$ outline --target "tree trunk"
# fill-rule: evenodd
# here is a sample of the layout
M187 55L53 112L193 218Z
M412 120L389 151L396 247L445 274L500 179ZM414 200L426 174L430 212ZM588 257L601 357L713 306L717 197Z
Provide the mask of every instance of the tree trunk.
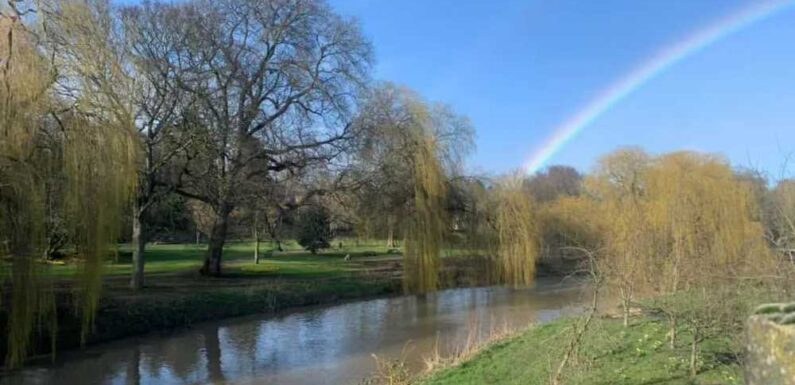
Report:
M671 318L671 325L669 346L671 350L675 349L676 340L677 336L677 319L674 315Z
M629 323L629 316L630 312L629 301L625 299L623 309L623 325L624 327L628 327Z
M254 263L257 264L259 263L260 253L259 255L260 241L258 225L258 218L256 214L255 213L254 220L253 230L254 242Z
M265 221L266 227L271 239L271 254L274 250L282 252L283 250L282 245L280 240L279 231L282 219L281 217L282 215L281 211L277 211L276 215L272 222L268 220L267 211L265 217L266 223Z
M202 268L200 270L200 274L206 276L213 276L217 277L221 275L221 262L225 240L227 234L228 218L232 208L224 205L217 211L215 220L210 235L208 248Z
M630 309L630 303L629 290L621 287L620 292L621 300L623 315L623 326L628 328Z
M133 215L132 230L132 242L133 246L132 263L132 273L130 285L131 289L138 290L142 289L144 285L144 257L146 241L144 234L143 214L136 204Z
M195 244L198 245L199 245L201 238L201 233L197 228L195 234Z
M690 374L691 378L695 378L697 374L697 364L698 346L698 342L700 337L698 328L695 328L691 345L690 366Z
M387 248L394 248L394 221L393 221L391 216L389 216L387 220L388 231L387 238Z

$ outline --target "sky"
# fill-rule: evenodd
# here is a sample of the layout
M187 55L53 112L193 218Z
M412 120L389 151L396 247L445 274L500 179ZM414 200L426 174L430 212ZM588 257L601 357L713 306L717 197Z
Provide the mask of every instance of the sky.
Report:
M665 47L687 39L694 32L760 1L714 0L498 0L330 0L331 4L339 14L358 19L365 35L373 42L376 61L374 79L391 81L413 88L429 100L444 102L471 119L477 134L477 150L468 163L470 171L500 173L522 168L561 124L576 114L595 97ZM786 158L795 151L795 4L719 39L665 69L610 106L549 157L545 164L568 164L587 172L596 158L620 146L635 145L654 153L685 149L724 154L735 166L762 169L774 178L781 177ZM786 172L795 177L795 166Z

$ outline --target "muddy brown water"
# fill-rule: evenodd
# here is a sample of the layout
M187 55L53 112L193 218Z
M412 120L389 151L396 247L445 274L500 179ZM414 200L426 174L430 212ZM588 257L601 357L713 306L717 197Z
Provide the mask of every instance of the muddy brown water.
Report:
M541 278L532 288L520 289L489 287L450 289L422 296L407 296L368 300L323 307L308 308L277 316L253 316L201 324L189 329L164 336L159 335L127 339L90 347L84 350L62 353L54 364L30 367L0 377L0 384L49 384L72 385L111 384L117 385L164 384L281 384L288 385L357 384L377 367L373 355L383 359L403 359L413 371L421 370L424 358L437 349L446 354L461 347L470 336L486 336L491 331L506 328L523 328L532 323L543 322L565 315L581 312L588 299L588 290L580 282Z

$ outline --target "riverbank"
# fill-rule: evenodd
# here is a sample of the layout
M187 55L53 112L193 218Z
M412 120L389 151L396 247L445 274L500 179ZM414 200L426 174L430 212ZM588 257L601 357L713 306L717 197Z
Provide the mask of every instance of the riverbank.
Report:
M615 385L665 384L669 385L702 384L743 384L742 371L728 338L720 337L709 338L702 343L700 353L699 372L695 380L689 377L690 348L687 343L689 335L687 330L679 330L679 342L674 349L669 348L667 340L668 326L664 321L644 316L632 320L630 326L624 327L621 320L609 318L595 318L583 341L578 358L571 363L565 372L564 384ZM571 337L572 329L578 318L563 318L539 325L489 345L468 360L458 365L431 373L418 383L424 385L501 384L544 385L549 383Z
M126 248L122 247L119 259L108 263L99 307L93 331L86 338L87 345L154 332L167 332L201 322L258 313L271 314L292 308L396 294L400 292L400 256L375 243L353 244L315 255L307 253L291 242L285 243L283 252L269 252L262 246L260 264L253 263L253 243L231 243L225 251L224 276L219 278L200 277L197 272L206 246L185 244L151 245L147 251L146 287L139 292L128 289L130 262L124 260ZM56 350L63 351L81 346L81 320L75 312L71 293L74 289L77 264L63 263L45 267L55 283L59 323ZM49 336L38 335L36 339L34 359L48 359L51 346ZM0 342L0 357L5 357L6 342L4 333ZM6 313L0 312L0 329L5 330Z
M315 255L306 252L293 242L283 243L284 251L271 253L269 244L262 245L260 264L253 263L253 243L230 243L225 249L224 276L220 278L200 277L197 272L206 246L185 244L150 245L147 250L146 287L140 291L132 291L128 287L131 264L124 258L126 249L122 247L119 259L108 262L102 296L93 331L86 338L87 345L156 332L166 333L202 322L253 314L273 314L298 307L333 304L345 301L401 294L402 256L383 246L383 241L368 242L348 242ZM75 286L76 264L63 263L45 267L56 283L59 323L57 352L80 347L81 324L79 316L75 314L71 293ZM478 264L461 257L446 257L443 266L443 287L475 286L484 284L478 277ZM37 336L34 359L48 361L50 345L49 336ZM6 342L0 339L0 357L5 357ZM6 316L0 311L0 328L4 329Z

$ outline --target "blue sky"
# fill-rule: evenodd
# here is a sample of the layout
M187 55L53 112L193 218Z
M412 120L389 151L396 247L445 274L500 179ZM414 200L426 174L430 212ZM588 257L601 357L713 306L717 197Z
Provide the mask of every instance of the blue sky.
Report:
M598 1L536 0L401 0L331 0L331 4L340 14L356 17L376 50L376 78L398 82L417 90L428 99L446 102L459 112L470 117L477 131L477 152L470 161L471 170L501 172L518 168L552 130L591 98L662 47L683 39L698 29L751 3L747 1L713 0L602 0ZM551 159L551 163L568 164L587 171L596 157L622 145L639 145L652 152L686 149L723 153L736 165L762 168L777 177L785 156L795 150L795 5L722 40L693 55L641 87L596 120Z

